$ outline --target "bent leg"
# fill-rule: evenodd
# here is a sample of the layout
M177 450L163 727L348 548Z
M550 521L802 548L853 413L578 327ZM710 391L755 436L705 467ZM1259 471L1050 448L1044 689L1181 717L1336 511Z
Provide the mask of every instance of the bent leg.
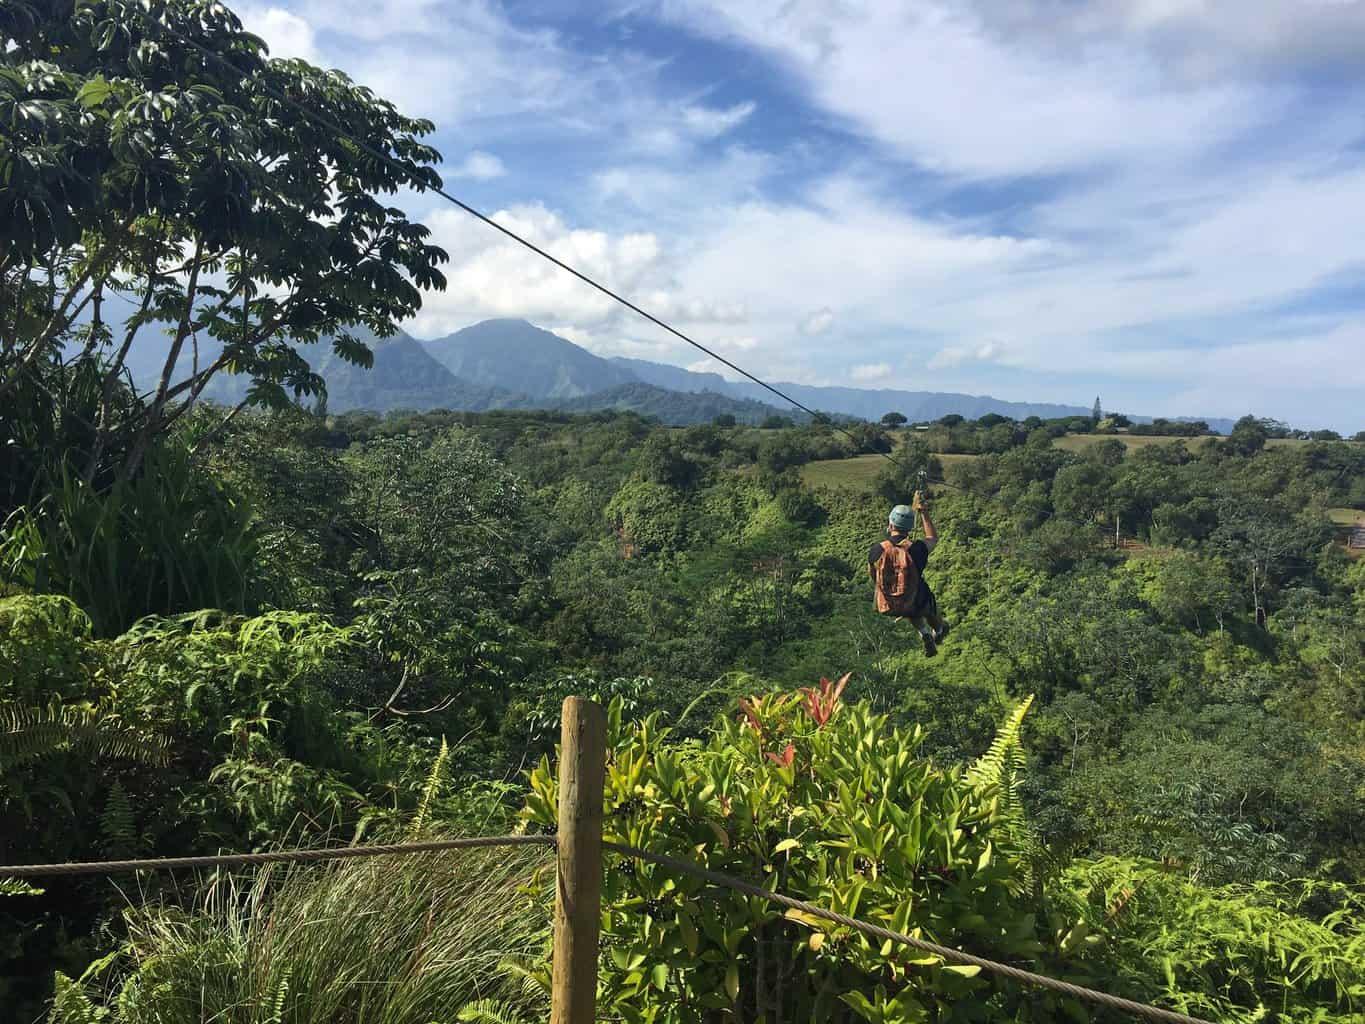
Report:
M922 620L927 622L933 630L936 640L942 640L947 634L949 630L949 625L939 612L936 599L931 590L926 587L928 599L921 616Z
M920 633L926 657L933 657L937 655L936 632L924 614L903 617Z

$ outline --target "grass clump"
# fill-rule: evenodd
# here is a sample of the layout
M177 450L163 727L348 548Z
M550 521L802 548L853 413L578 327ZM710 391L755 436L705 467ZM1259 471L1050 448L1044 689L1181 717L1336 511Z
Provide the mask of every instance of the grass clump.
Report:
M141 905L126 912L128 936L118 952L96 963L78 983L59 975L51 1024L150 1024L447 1024L466 1014L494 1007L505 1020L545 1018L545 1001L538 985L520 979L516 965L543 952L549 925L544 909L527 895L527 886L545 859L544 851L494 849L376 858L332 864L264 868L253 876L226 877L208 886L199 904L189 910L165 905Z

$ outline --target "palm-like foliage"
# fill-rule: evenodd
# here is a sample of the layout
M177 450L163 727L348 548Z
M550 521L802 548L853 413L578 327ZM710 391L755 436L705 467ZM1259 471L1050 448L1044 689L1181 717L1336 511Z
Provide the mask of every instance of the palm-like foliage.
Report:
M188 448L173 442L151 452L140 474L102 489L61 465L52 471L45 500L14 512L0 533L0 580L35 593L65 593L88 613L98 634L114 635L145 615L173 613L208 607L245 612L254 602L252 571L258 548L258 525L248 505L194 465Z
M97 758L114 758L160 765L168 759L169 740L124 723L104 705L78 704L31 706L8 702L0 704L0 773L26 763L61 754L78 753Z

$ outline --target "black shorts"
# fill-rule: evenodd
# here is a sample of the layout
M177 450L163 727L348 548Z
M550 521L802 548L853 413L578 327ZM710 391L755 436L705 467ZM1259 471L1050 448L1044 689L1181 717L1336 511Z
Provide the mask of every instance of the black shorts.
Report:
M932 591L922 579L918 590L916 605L908 617L912 618L927 617L936 617L938 613L936 599Z

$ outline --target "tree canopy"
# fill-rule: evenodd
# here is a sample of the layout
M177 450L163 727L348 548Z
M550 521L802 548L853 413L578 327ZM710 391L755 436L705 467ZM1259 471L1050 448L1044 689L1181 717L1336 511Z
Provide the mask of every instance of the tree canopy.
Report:
M64 399L46 384L55 367L89 360L99 365L99 395L81 414L93 420L94 438L80 471L89 478L110 457L129 473L141 462L149 440L186 412L220 371L249 377L248 402L272 406L324 389L298 345L326 339L340 357L364 365L372 358L354 325L384 337L421 306L421 289L442 287L443 250L428 243L429 231L378 195L439 187L437 152L419 140L433 125L406 116L338 71L324 71L302 61L273 59L230 11L212 0L177 0L155 7L130 0L15 0L0 7L0 119L9 127L0 143L0 217L8 242L0 259L0 405L14 403L20 390L36 388ZM132 403L119 403L114 392L132 346L143 332L165 335L166 353L156 389Z

